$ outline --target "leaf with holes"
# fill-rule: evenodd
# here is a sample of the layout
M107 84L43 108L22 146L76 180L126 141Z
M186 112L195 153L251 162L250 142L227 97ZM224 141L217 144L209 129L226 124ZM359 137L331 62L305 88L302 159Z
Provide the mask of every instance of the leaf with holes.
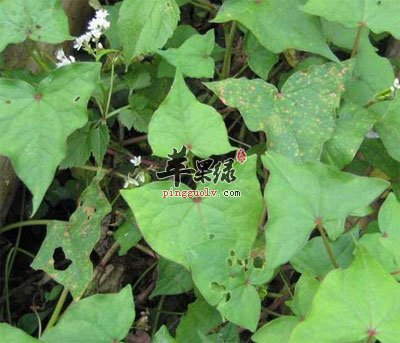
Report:
M153 116L150 122L149 127L148 139L153 151L154 155L164 157L172 153L173 149L179 149L184 145L197 156L204 158L213 155L220 155L234 150L229 144L227 131L223 120L220 115L213 107L200 103L190 91L185 82L181 72L177 70L174 83L168 95Z
M370 29L375 33L389 32L400 40L400 28L399 24L400 2L397 0L385 0L381 1L375 0L358 0L360 1L346 0L329 1L323 0L309 0L301 9L307 13L314 15L319 16L334 22L338 22L344 26L349 28L358 27L362 24Z
M56 70L43 80L35 87L25 82L17 80L0 79L0 153L9 157L17 174L33 194L33 214L37 210L47 189L53 180L56 168L66 155L67 149L66 142L69 135L77 129L85 125L88 119L87 110L87 103L98 79L101 65L96 63L76 63Z
M37 41L45 42L54 44L59 43L72 38L69 34L68 21L67 17L62 7L61 1L57 0L25 1L27 0L2 0L0 3L0 32L2 32L0 39L0 53L9 43L18 43L22 42L27 38Z
M295 328L290 343L296 343L311 342L315 341L322 342L356 342L368 340L372 342L376 340L383 342L397 342L400 325L400 286L369 254L364 248L358 248L355 260L349 268L344 270L334 270L327 275L320 286L315 296L309 316Z
M205 242L192 246L188 252L189 264L193 277L194 283L208 303L216 307L223 317L228 319L229 321L252 331L256 330L260 315L261 305L260 298L255 286L263 284L266 281L258 277L262 273L269 276L270 272L264 273L264 265L259 268L255 268L253 259L249 257L250 253L248 245L241 245L235 240L221 237L210 241ZM211 264L209 256L213 256Z
M135 309L131 286L129 284L118 293L112 294L97 294L83 299L78 302L74 303L68 308L59 321L56 326L47 331L42 335L41 340L47 343L72 342L92 342L101 343L120 342L126 337L134 320L135 314Z
M153 53L164 46L167 41L172 35L177 25L180 15L179 7L174 0L125 0L122 4L121 8L119 12L118 27L119 37L122 44L127 65L132 59L144 54Z
M306 243L312 230L319 224L324 227L331 239L337 239L343 231L346 218L367 206L383 192L389 185L385 180L357 176L349 173L341 172L319 162L309 162L303 165L296 165L287 158L275 153L270 152L262 157L264 164L271 174L270 179L265 191L265 198L268 205L268 220L266 228L266 260L269 267L274 268L286 262L299 252ZM285 199L285 206L282 206L282 199Z
M157 52L160 55L171 64L180 69L185 76L195 78L203 78L201 77L212 78L214 75L214 60L211 56L215 46L215 39L214 30L209 30L206 34L202 35L197 34L190 37L178 48L170 48L166 50L161 50Z
M252 156L244 164L234 163L236 181L229 184L222 182L215 184L211 182L198 185L200 190L204 191L208 187L208 196L200 197L194 197L193 191L184 184L172 191L181 191L183 197L167 197L168 193L173 186L173 182L166 181L150 183L138 188L129 190L122 190L121 194L132 210L144 238L157 253L170 260L188 267L186 253L192 246L205 241L221 238L229 239L236 244L232 245L232 250L237 245L251 247L256 236L259 218L261 213L262 201L259 185L256 175L256 157ZM241 191L241 197L223 197L223 191L236 190ZM215 192L215 196L210 195Z
M278 0L229 0L224 2L213 22L221 23L236 20L242 24L251 31L265 48L275 53L279 53L291 48L314 53L319 54L333 61L337 61L335 55L331 52L321 31L320 23L317 17L311 16L298 9L299 6L304 4L304 0L288 0L284 1Z
M99 185L100 178L94 178L90 185L82 194L80 205L72 215L68 223L55 221L48 226L47 231L47 235L36 257L30 266L36 270L41 269L48 273L53 279L62 284L69 290L75 299L79 299L92 279L93 271L93 267L90 259L90 255L95 245L99 239L101 231L100 226L103 219L111 210L111 208ZM62 248L66 258L73 262L64 270L58 269L54 264L53 253L58 248Z
M287 80L280 91L273 85L259 79L249 80L245 78L206 83L206 86L216 93L225 104L232 107L237 107L241 113L250 131L258 131L262 130L267 133L269 149L281 153L298 161L319 160L321 155L324 143L332 137L334 132L336 115L335 110L339 107L341 94L344 90L344 83L347 76L351 71L351 67L347 64L342 65L330 63L319 66L313 66L306 70L295 73Z

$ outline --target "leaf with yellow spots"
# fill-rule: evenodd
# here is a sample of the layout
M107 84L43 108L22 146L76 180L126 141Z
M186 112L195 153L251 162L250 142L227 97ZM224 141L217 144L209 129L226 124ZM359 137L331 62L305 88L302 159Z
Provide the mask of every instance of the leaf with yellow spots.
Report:
M345 82L351 71L351 65L347 63L342 64L328 63L321 66L313 66L306 70L300 71L292 75L285 83L280 91L273 85L259 79L250 80L245 78L235 79L229 79L217 82L206 83L207 87L217 94L226 105L238 108L242 115L250 131L266 131L269 150L276 151L297 161L319 160L321 155L324 143L333 136L335 126L336 110L339 106L341 94L345 89Z
M44 270L55 280L68 288L75 299L81 297L92 278L93 272L93 267L90 259L90 255L95 245L99 239L101 231L100 225L105 216L112 210L107 199L101 190L99 184L100 178L96 177L82 194L81 200L79 206L72 215L69 222L54 221L47 227L47 235L36 257L31 265L32 268ZM54 257L55 251L61 249L65 256L64 264L59 265L55 265Z

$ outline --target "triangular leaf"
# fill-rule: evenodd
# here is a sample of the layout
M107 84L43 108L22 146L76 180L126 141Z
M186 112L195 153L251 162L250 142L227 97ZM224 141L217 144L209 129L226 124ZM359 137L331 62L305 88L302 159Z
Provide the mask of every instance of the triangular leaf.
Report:
M106 343L122 341L127 335L135 317L135 308L133 299L131 286L129 284L118 293L114 294L97 294L81 300L71 305L61 318L57 325L44 333L41 339L45 342L51 343L70 342L87 342Z
M200 190L209 189L209 196L195 198L189 196L190 188L183 184L178 188L172 188L174 183L165 181L150 183L135 189L120 191L123 197L131 208L144 238L157 253L170 260L188 267L186 255L187 250L198 243L219 238L230 239L237 242L237 245L246 246L250 249L256 236L258 223L261 212L262 201L259 184L255 174L256 160L255 156L249 158L244 165L234 164L237 180L229 184L221 182L216 184L210 183L200 184ZM163 190L169 193L170 189L184 191L185 197L163 197ZM232 189L241 191L241 197L223 197L223 191ZM216 189L219 195L212 197L210 192Z
M383 342L397 342L400 325L400 286L368 253L364 248L359 248L355 260L347 270L335 270L328 274L322 283L314 299L311 311L307 319L296 327L292 336L291 343L325 342L354 342L363 341L368 339L372 342L376 340Z
M174 148L179 148L184 145L197 156L204 158L213 155L220 155L233 150L229 143L227 131L223 120L221 116L213 107L200 103L190 91L185 82L181 72L177 69L175 80L170 92L152 118L149 127L148 139L153 151L153 154L161 157L165 157L172 152Z
M216 93L225 104L239 109L250 131L258 131L262 130L267 133L269 149L279 152L298 161L319 160L324 143L332 137L335 125L335 110L339 107L340 95L344 90L344 83L346 75L351 71L349 65L342 65L329 63L322 66L313 66L306 70L295 73L287 80L280 91L273 85L259 79L249 80L244 78L238 79L230 79L218 82L206 83L206 86Z
M204 35L194 35L189 38L178 48L170 48L164 51L159 51L158 53L171 64L180 69L185 76L195 78L203 78L201 77L212 78L214 75L214 59L210 56L214 49L215 43L214 30L210 30Z
M266 202L268 206L268 220L266 228L266 261L268 266L275 268L286 262L296 254L306 243L312 230L319 224L323 226L331 238L336 239L343 231L346 218L358 210L367 206L385 190L389 185L385 180L357 176L347 173L338 171L326 165L316 162L309 162L303 165L296 165L288 159L275 153L270 152L263 156L263 161L271 174L265 193ZM285 199L285 206L282 206L282 199Z
M37 210L47 189L53 180L56 168L66 155L66 144L67 138L72 132L81 127L87 122L87 103L99 77L99 73L101 65L96 63L76 63L56 70L40 82L39 86L35 87L23 81L0 79L0 153L9 157L17 174L33 194L33 214Z

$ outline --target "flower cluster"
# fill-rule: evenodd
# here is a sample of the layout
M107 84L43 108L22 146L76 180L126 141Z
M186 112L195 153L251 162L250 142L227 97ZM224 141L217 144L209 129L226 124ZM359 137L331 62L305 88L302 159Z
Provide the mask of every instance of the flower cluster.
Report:
M76 39L74 44L74 48L78 50L82 48L88 52L92 54L93 50L91 46L91 42L95 43L95 51L99 50L104 48L103 47L99 40L106 30L110 27L110 23L107 19L109 14L105 9L101 9L95 12L95 16L89 23L88 27L88 31Z
M139 185L144 183L145 181L145 176L143 171L138 171L140 172L135 175L134 173L133 175L129 174L124 184L124 188L128 188L130 185L139 186ZM134 156L131 160L130 158L130 163L131 163L136 167L140 166L141 162L141 156Z
M75 62L75 58L72 56L66 56L64 51L61 48L56 51L55 56L58 62L56 64L57 68L59 68L63 66L71 64Z

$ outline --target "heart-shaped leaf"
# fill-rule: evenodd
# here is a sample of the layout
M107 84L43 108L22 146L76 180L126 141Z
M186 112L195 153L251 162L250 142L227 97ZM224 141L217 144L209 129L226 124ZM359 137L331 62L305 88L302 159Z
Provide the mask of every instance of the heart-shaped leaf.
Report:
M153 151L154 155L165 157L172 153L173 149L178 149L184 145L197 156L204 158L213 155L220 155L233 150L229 143L227 132L224 122L221 116L213 107L200 103L190 91L185 82L181 72L177 69L175 80L168 95L153 116L149 125L149 130L148 139Z
M348 65L342 65L330 63L320 66L313 66L306 70L295 73L287 80L280 91L273 85L259 79L249 80L244 78L238 79L232 79L216 82L206 83L206 86L216 93L225 104L239 109L250 131L258 131L262 130L267 133L269 150L273 150L299 161L319 160L323 148L323 144L331 138L334 132L336 115L335 111L339 106L341 94L344 90L344 82L351 69Z
M266 202L268 206L268 220L266 228L266 259L268 267L275 268L286 262L305 245L311 232L318 224L324 227L331 239L336 239L343 231L346 218L350 215L367 206L385 190L389 185L385 180L357 176L349 173L341 172L321 163L315 162L309 162L303 165L297 165L285 157L271 152L263 156L263 161L271 174L265 193ZM282 199L285 199L285 206L282 206Z
M122 195L132 210L144 238L156 252L168 259L188 267L186 252L193 246L202 242L218 238L230 239L236 243L232 246L232 250L237 245L246 247L250 249L256 236L258 223L261 213L262 201L259 184L255 174L256 158L251 156L244 165L234 164L237 181L228 184L222 182L215 184L209 183L202 184L200 190L208 189L208 196L195 198L190 196L190 188L183 184L178 188L172 188L173 183L165 181L159 182L153 182L135 189L121 191ZM227 190L237 190L241 191L241 197L224 197L223 192ZM162 197L171 190L184 192L184 197ZM217 192L214 197L210 195L213 191Z
M87 103L99 77L99 73L101 65L97 63L75 63L56 70L43 80L35 87L25 82L17 80L0 79L0 153L9 157L18 176L28 187L33 194L33 214L37 210L47 189L53 180L56 168L65 156L67 151L66 142L69 135L77 129L85 125L88 119L87 110Z
M118 293L114 294L97 294L79 301L71 305L61 318L55 327L44 333L41 339L45 342L51 343L70 342L87 342L106 343L122 341L127 335L135 317L135 309L131 286L129 284Z
M219 23L235 20L241 23L252 32L263 46L274 53L279 53L290 48L319 54L337 62L336 57L330 50L321 31L320 24L318 18L309 15L301 11L298 7L304 4L304 0L287 0L283 1L279 0L251 0L228 0L223 3L216 17L213 21Z
M2 0L0 3L0 32L2 32L0 39L0 53L9 43L18 43L22 42L27 38L37 41L52 43L59 43L72 38L69 34L68 20L62 7L61 0L43 0L37 1L15 0Z
M325 277L314 299L311 311L308 317L295 328L290 343L327 342L355 342L366 341L397 342L400 325L400 286L369 254L364 248L358 248L355 260L347 270L334 270Z
M252 340L257 343L275 342L284 343L289 343L291 335L294 329L299 322L299 319L294 316L283 316L268 322L265 326L263 326L252 336Z
M389 32L400 40L400 30L398 14L400 13L400 2L396 0L386 0L382 1L370 0L358 0L360 1L346 0L331 1L321 0L309 0L301 9L307 13L326 18L331 21L338 22L347 28L357 27L362 24L368 27L375 33Z
M203 78L201 77L212 78L214 75L214 60L211 56L215 46L215 41L214 30L210 30L204 35L194 35L189 38L178 48L170 48L164 51L158 51L159 56L160 55L172 65L178 68L185 76L195 78Z
M95 178L90 185L82 194L80 205L72 215L68 223L55 221L47 227L47 235L36 257L30 266L35 269L41 269L45 271L54 279L68 288L75 299L77 299L81 296L92 279L93 271L93 267L90 259L90 255L95 245L99 239L101 231L100 225L105 216L112 210L99 185L99 179ZM54 264L53 253L58 248L62 248L66 258L72 262L66 270L58 269Z
M127 0L123 2L119 12L118 27L119 38L122 44L127 65L134 58L144 54L153 53L164 46L167 41L172 35L177 25L180 15L179 7L174 0Z

